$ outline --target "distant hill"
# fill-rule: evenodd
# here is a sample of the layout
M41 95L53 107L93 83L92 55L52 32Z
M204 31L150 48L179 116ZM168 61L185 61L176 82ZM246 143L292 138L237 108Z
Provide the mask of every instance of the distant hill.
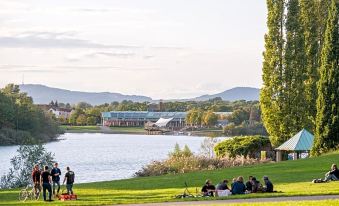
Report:
M52 101L56 100L59 102L74 104L81 102L86 102L95 105L106 103L110 103L114 101L120 102L124 100L130 100L136 102L159 102L149 97L145 96L135 95L126 95L118 93L102 92L97 93L95 92L88 92L74 91L56 88L49 87L44 85L34 84L25 84L20 86L21 91L28 93L28 95L33 97L34 103L39 104L46 104ZM259 89L255 88L245 87L236 87L217 94L205 95L190 99L183 99L163 100L166 101L203 101L211 99L216 97L220 97L224 100L230 101L241 100L259 100Z
M193 100L200 101L208 100L213 98L220 97L224 100L230 101L241 100L253 101L254 100L259 100L259 95L260 91L258 88L244 87L237 87L230 89L220 93L209 95L204 95L199 97L193 98Z
M95 105L106 103L110 103L114 101L120 102L124 100L129 100L137 102L153 101L150 97L134 95L125 95L118 93L102 92L98 93L92 92L88 92L72 91L68 90L49 87L43 85L33 84L26 84L24 85L20 85L20 90L24 92L28 93L28 95L33 97L34 104L47 104L53 100L57 100L59 102L74 104L81 102L86 102Z

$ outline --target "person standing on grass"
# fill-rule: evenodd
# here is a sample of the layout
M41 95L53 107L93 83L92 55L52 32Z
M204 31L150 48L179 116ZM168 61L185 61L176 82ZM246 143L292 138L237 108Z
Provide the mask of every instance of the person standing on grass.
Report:
M57 187L57 194L59 194L60 188L60 179L61 171L58 167L58 163L56 162L55 161L53 169L51 171L53 186L53 193L54 197L56 195L55 190L56 192L56 185Z
M36 198L37 198L41 191L41 187L40 180L41 172L39 166L40 165L35 165L32 172L32 178L34 190Z
M47 190L49 194L49 198L48 201L51 201L52 201L51 196L52 196L51 179L51 175L48 169L49 169L48 166L44 166L44 170L41 174L40 183L42 184L43 190L43 195L44 201L47 201L46 198L46 190Z
M66 167L67 172L66 172L63 182L64 185L66 181L66 183L67 193L69 194L73 194L73 185L75 177L75 175L73 171L71 171L69 167Z

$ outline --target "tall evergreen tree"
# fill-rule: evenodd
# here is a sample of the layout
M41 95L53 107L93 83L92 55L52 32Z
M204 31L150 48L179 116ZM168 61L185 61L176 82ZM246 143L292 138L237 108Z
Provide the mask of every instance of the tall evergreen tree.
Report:
M306 69L306 59L304 47L304 40L303 27L301 26L301 22L299 0L289 0L287 4L287 11L285 27L286 35L286 43L284 53L284 67L282 76L283 82L282 86L284 87L282 105L283 105L282 110L284 118L280 126L283 131L283 135L281 139L282 142L288 139L303 128L308 126L309 124L307 120L307 103L305 104L306 97L305 92Z
M271 137L271 142L275 145L280 142L279 138L284 135L280 125L284 118L282 111L283 87L282 88L283 58L284 36L284 16L285 0L267 0L267 5L268 13L267 22L268 32L265 36L265 50L263 54L264 59L263 66L263 86L260 95L260 103L262 111L262 119L267 130Z
M321 54L321 51L323 47L325 36L326 24L328 16L329 10L331 4L331 0L318 0L316 1L317 7L316 12L317 10L317 15L318 35L319 49L318 53ZM321 65L321 58L319 55L318 62L319 60L319 65Z
M339 4L332 0L328 15L328 19L326 25L325 39L322 51L321 61L320 78L318 85L317 113L316 122L316 133L314 145L312 149L312 155L318 155L332 149L338 148L339 144L339 24L338 20L339 12Z
M307 113L307 117L308 119L306 127L314 132L314 126L316 114L317 85L316 85L319 78L319 60L320 56L319 43L319 36L320 26L315 22L319 22L319 19L317 7L317 1L309 0L300 0L301 23L303 31L304 39L304 50L306 57L306 77L305 86Z

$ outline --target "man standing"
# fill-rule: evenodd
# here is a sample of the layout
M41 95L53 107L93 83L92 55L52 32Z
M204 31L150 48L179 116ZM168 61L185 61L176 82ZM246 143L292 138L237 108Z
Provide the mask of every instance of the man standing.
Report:
M53 193L54 197L56 195L55 191L56 189L56 185L57 187L57 194L59 194L60 188L60 179L61 171L58 167L58 163L56 163L58 162L54 163L54 166L52 170L51 171L52 180L53 184Z
M43 197L45 202L46 200L46 190L48 191L49 195L49 200L47 201L52 201L51 196L52 196L51 181L51 175L48 169L49 169L47 165L46 167L45 165L44 170L41 174L40 182L41 182L43 189Z
M40 177L41 173L39 166L40 165L35 165L32 172L32 179L34 188L35 196L36 200L38 198L41 191Z
M74 181L75 175L73 171L71 171L69 167L66 167L67 172L66 173L64 178L63 183L64 184L66 180L66 186L68 195L69 194L73 194L73 190L72 189Z

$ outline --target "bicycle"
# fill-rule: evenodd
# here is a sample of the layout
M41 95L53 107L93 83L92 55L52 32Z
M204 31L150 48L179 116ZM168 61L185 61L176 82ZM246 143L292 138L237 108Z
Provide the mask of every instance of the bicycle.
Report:
M38 189L38 192L36 192L34 187L31 188L33 189L29 189L30 187L28 184L26 187L19 192L19 201L25 202L27 199L32 200L38 200L40 197L40 193L41 193Z

